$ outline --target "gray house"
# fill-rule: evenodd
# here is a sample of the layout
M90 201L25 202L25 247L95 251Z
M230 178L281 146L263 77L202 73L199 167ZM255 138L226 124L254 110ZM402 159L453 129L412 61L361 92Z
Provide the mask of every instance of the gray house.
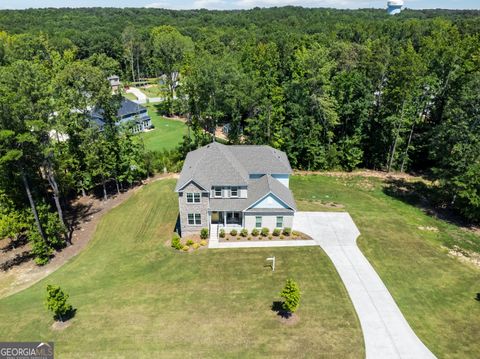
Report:
M130 100L125 98L123 98L120 106L117 113L117 120L116 125L128 123L132 125L132 131L135 133L141 132L146 130L152 128L151 120L149 116L145 107ZM95 109L91 115L92 120L102 129L105 125L105 121L103 115L103 109Z
M208 145L191 152L187 156L175 189L178 195L180 214L180 228L182 236L198 232L203 228L207 228L211 231L218 231L220 227L226 230L245 228L249 229L266 227L270 229L292 227L296 206L292 193L289 188L289 176L293 172L285 153L268 146L256 146L248 145L228 146L214 142Z

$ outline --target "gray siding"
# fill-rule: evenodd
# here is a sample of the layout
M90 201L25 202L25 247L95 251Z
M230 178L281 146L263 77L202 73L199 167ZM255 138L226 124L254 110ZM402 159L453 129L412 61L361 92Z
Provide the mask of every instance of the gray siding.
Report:
M202 228L209 228L209 223L208 214L209 200L208 193L203 193L201 189L191 182L179 193L178 202L179 200L180 223L180 228L182 236L190 234L199 233ZM196 213L201 215L201 224L197 225L188 225L188 213L196 214ZM201 203L187 203L187 193L201 193Z
M256 216L262 216L262 227L269 228L272 232L276 227L276 216L283 216L283 228L288 227L292 228L293 224L293 219L294 217L292 213L287 214L277 213L259 212L261 213L249 214L245 213L244 220L244 226L250 231L255 228Z

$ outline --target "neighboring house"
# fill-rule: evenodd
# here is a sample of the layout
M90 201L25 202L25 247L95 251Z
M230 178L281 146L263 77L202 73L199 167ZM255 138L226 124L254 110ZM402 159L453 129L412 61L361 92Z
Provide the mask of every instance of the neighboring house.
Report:
M285 153L268 146L258 146L248 145L228 146L215 142L188 153L175 189L178 195L180 214L180 227L181 235L196 233L203 228L209 228L212 232L222 228L226 230L245 228L249 230L266 227L270 229L292 227L296 206L292 193L289 188L289 176L293 172Z
M132 123L132 132L137 133L152 128L151 118L148 116L147 109L143 106L123 97L122 102L117 114L118 122L117 120L116 125L128 123ZM103 109L97 109L92 112L92 119L101 129L105 125L105 121L103 117Z
M114 75L109 77L108 78L109 83L110 81L110 85L112 89L112 91L116 93L118 90L120 86L120 81L119 76Z

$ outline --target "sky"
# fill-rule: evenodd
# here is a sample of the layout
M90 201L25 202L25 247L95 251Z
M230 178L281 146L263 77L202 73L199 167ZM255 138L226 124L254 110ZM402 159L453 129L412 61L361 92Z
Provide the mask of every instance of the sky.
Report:
M351 9L360 8L386 8L386 1L350 0L236 0L0 0L0 9L15 9L57 7L142 7L178 9L196 9L200 8L215 9L246 9L256 7L267 7L291 5L309 7L322 7L347 8ZM449 9L480 9L480 0L474 0L405 0L405 6L414 9L438 8Z

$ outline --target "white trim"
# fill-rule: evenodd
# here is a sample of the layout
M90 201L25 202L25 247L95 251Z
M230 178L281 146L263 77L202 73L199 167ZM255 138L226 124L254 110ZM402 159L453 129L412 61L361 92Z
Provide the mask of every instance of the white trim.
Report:
M246 210L250 209L267 197L270 195L274 196L277 199L288 208L294 211L295 213L295 210L281 199L275 194L273 192L269 191L268 193L249 206L243 210L241 211L243 212L248 211ZM269 209L264 209L267 210Z
M179 188L176 192L183 192L183 190L188 184L193 183L202 190L204 191L202 192L209 192L205 188L192 179L190 179L186 182L180 187Z

